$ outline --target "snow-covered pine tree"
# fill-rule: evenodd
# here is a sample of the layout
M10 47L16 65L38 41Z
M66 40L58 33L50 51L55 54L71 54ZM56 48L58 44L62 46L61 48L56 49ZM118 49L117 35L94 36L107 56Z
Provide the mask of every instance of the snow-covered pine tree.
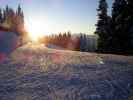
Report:
M112 19L113 35L113 41L112 39L113 51L115 51L117 53L124 53L128 52L129 48L129 38L127 30L127 24L128 26L127 19L128 15L127 4L126 0L115 0L113 4L112 11Z
M96 25L97 26L95 34L97 34L99 38L98 39L98 50L101 52L107 52L109 48L109 43L110 33L109 28L110 30L109 26L110 28L110 22L111 18L108 16L107 11L108 5L106 1L107 0L99 0L99 6L97 10L98 12L98 21Z

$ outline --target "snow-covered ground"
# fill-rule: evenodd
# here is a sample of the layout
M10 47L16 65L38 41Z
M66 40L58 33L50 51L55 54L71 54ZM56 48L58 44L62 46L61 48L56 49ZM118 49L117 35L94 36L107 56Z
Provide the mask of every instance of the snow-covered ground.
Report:
M65 51L61 50L49 49L41 45L33 45L29 44L22 47L13 52L6 61L0 64L0 100L133 100L133 56L106 55L93 53L84 53L72 51Z

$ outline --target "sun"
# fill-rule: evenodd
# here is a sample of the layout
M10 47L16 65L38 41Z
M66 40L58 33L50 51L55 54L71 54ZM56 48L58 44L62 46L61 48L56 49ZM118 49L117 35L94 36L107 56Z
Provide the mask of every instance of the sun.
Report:
M30 18L27 22L26 20L26 25L25 23L26 28L28 31L28 35L29 37L32 42L36 42L42 37L48 34L46 33L45 29L47 29L47 25L46 21L45 21L41 18Z

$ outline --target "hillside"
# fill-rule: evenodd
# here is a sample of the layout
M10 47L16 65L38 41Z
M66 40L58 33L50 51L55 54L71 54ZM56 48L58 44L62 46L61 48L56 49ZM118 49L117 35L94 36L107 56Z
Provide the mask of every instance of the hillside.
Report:
M68 51L51 49L47 48L42 45L35 45L29 44L17 49L6 59L6 61L0 64L0 100L133 100L133 57L131 56L106 55L93 53L84 53L72 51Z

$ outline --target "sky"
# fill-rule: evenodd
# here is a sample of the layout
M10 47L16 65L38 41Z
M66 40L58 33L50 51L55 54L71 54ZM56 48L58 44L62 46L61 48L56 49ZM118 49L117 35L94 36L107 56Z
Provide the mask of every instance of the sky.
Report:
M24 12L25 20L26 25L28 26L36 24L36 26L40 27L46 33L54 33L70 31L73 33L82 33L93 34L95 30L95 25L97 21L97 14L96 10L98 5L98 0L0 0L0 7L4 8L7 4L14 9L16 9L19 3L21 6ZM109 10L110 12L112 1L112 0L107 0L107 1L109 5ZM31 27L31 29L34 28L36 27Z

